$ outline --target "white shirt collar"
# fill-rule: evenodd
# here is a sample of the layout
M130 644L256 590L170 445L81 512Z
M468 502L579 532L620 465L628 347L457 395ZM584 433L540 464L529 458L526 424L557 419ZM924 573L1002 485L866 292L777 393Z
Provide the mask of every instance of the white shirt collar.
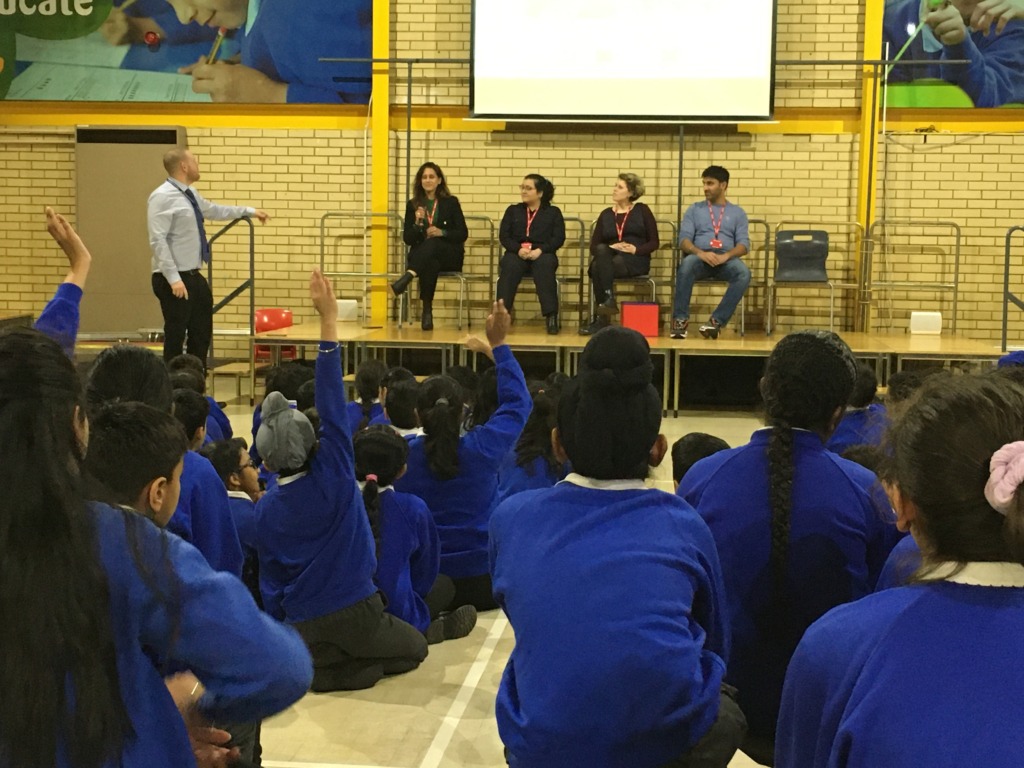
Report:
M422 427L418 427L409 429L405 429L396 427L392 423L392 426L396 433L403 437L416 436L421 436L426 434Z
M378 493L382 493L386 491L394 491L394 487L395 486L391 485L386 486L378 487ZM356 484L360 491L364 490L366 485L366 481L358 481L357 479Z
M964 564L952 562L945 562L938 565L935 571L936 575L948 582L965 585L989 587L1024 588L1024 564L1009 562L971 562ZM942 573L951 573L943 578ZM959 572L953 573L959 567Z
M227 494L229 498L239 498L249 500L251 501L251 497L247 493L240 491L236 491L228 490Z
M634 490L648 490L645 480L630 479L608 480L601 480L588 477L575 473L570 473L558 484L565 483L569 483L577 485L581 487L599 490L615 491Z
M279 478L277 484L279 486L284 486L289 484L307 475L309 471L303 471L283 478Z

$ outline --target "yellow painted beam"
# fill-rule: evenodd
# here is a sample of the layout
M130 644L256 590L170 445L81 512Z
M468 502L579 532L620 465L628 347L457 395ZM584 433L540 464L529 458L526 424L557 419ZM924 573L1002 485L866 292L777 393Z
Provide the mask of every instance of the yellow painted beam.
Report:
M372 64L372 104L370 125L371 145L371 185L370 212L385 212L390 210L390 176L389 172L391 155L389 129L390 85L389 64L385 62ZM373 0L373 31L372 56L376 59L390 59L390 0ZM371 232L371 256L372 270L376 272L386 272L388 267L389 239L389 229L386 219L374 220ZM387 301L373 301L371 317L372 324L383 324L387 319ZM381 295L382 281L376 280L373 287L375 296Z
M128 105L118 102L108 103L4 101L0 114L0 126L141 125L176 125L208 128L362 130L366 121L366 107L357 105L348 105L327 107L323 105L242 105L208 104L198 105L148 103Z
M873 67L863 66L861 76L861 108L859 138L856 220L867 230L873 221L876 204L878 167L878 152L881 106L880 82ZM885 0L866 0L863 33L863 59L873 60L880 58L885 8ZM871 308L859 304L854 319L854 331L862 331L871 326ZM860 276L863 262L863 249L858 247L855 252L854 274Z

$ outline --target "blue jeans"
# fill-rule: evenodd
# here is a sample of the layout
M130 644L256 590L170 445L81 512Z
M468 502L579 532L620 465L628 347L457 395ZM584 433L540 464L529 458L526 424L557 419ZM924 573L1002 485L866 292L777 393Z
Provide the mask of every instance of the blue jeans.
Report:
M750 270L741 258L732 258L717 267L710 266L693 253L684 257L677 271L674 303L672 315L673 319L688 319L692 289L695 282L706 280L728 282L728 287L720 303L711 316L720 326L724 326L735 312L751 280Z

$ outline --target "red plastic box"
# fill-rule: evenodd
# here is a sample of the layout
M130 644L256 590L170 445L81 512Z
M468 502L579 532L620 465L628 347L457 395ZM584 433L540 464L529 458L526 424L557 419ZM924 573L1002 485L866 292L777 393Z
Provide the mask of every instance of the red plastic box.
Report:
M621 321L623 326L637 331L646 337L658 337L660 332L659 305L655 303L637 302L622 302L621 307Z

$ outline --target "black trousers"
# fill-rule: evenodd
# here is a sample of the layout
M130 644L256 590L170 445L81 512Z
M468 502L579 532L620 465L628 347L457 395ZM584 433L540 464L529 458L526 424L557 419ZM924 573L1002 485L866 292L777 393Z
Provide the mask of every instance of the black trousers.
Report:
M592 280L593 294L596 304L602 301L607 297L607 292L612 291L614 279L648 274L650 267L650 258L627 254L616 250L605 244L600 244L595 248L588 272Z
M464 605L472 605L479 611L493 610L499 607L493 596L492 580L490 574L483 574L478 576L452 579L455 589L455 593L449 608L453 610Z
M448 242L440 238L430 238L410 249L407 258L408 268L417 274L419 281L420 297L426 307L431 306L440 272L455 272L463 270L464 250L462 245Z
M425 597L431 620L437 619L441 613L449 610L456 593L456 589L453 580L444 574L438 574L434 584L431 589Z
M206 363L213 329L212 312L213 304L212 292L206 279L199 269L180 273L188 294L188 299L180 299L174 296L169 284L160 272L152 273L153 292L160 302L164 323L164 360L169 360L185 352L186 333L188 341L187 352Z
M555 254L543 253L534 261L521 259L517 253L506 252L500 261L500 269L497 287L497 298L504 301L506 309L511 310L521 280L528 275L532 275L535 284L543 315L547 316L558 312L558 291L555 277L559 262Z
M411 625L385 612L380 594L376 593L368 598L346 608L316 619L296 623L295 627L309 649L313 660L314 672L311 689L315 692L365 689L373 686L385 675L398 674L415 669L427 657L427 644L424 635Z

